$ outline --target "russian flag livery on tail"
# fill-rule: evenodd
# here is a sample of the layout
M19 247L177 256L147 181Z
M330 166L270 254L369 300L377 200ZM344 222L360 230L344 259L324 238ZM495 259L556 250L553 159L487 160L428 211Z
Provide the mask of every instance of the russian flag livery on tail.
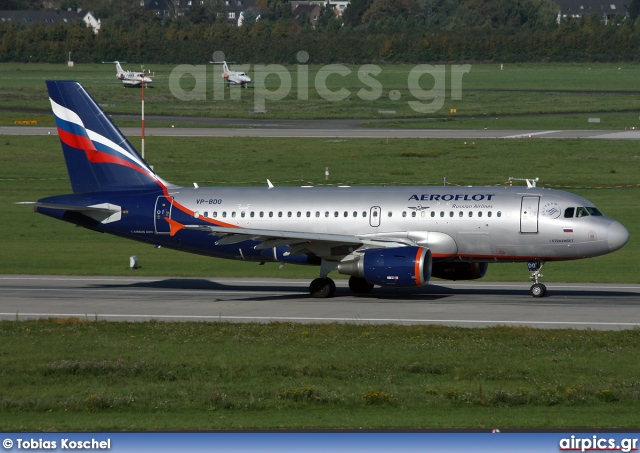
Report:
M50 100L67 165L74 193L128 189L156 189L163 186L163 182L154 173L124 136L99 107L95 101L79 83L67 81L47 81Z
M310 283L309 290L312 297L332 297L337 288L328 274L335 271L350 276L349 287L356 294L369 293L375 286L412 287L427 285L431 277L453 280L477 279L484 276L490 263L527 263L533 297L543 297L547 289L539 280L544 262L596 257L621 249L630 236L620 223L604 215L588 200L568 192L532 187L275 187L271 182L262 187L180 187L167 183L156 174L81 85L71 81L47 81L49 95L71 183L72 193L21 203L33 206L36 212L96 231L196 254L258 263L275 262L318 266L320 275ZM416 205L416 200L428 200L428 206Z

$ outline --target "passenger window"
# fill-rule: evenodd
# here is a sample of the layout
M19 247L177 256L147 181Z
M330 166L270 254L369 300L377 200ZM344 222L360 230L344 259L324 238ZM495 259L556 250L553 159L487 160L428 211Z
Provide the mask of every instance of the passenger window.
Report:
M227 216L227 214L225 210L222 215L223 218L226 218Z
M287 214L288 217L292 217L292 213L290 210Z
M497 217L501 217L501 211L498 211L497 213Z
M338 211L335 211L334 213L334 217L336 217L336 219L339 215Z
M252 219L255 215L256 214L252 211L251 210L250 216Z
M388 217L392 217L392 211L389 211L388 213Z
M236 217L236 213L234 210L231 214L231 217L235 218Z
M435 211L431 211L431 217L435 217Z
M570 207L570 208L565 209L564 216L564 218L573 218L574 216L575 209L574 207Z
M364 218L366 218L367 214L366 211L363 211L362 216Z
M328 218L329 216L329 211L325 211L325 217Z
M459 217L463 217L463 213L461 210L459 213Z
M490 210L487 215L489 216L487 217L492 217L492 213Z
M269 217L272 218L273 217L273 213L271 210L269 213Z
M318 211L316 211L316 216L315 214L316 218L318 218L320 217L320 212Z
M344 216L345 218L348 217L348 212L346 211L344 211Z
M473 212L471 211L469 211L468 216L471 218L473 216Z
M478 213L478 217L482 217L482 211L481 211L479 212Z
M264 217L264 212L262 211L260 211L259 216L259 217L263 218L261 217Z
M403 218L407 216L407 215L406 211L403 211L402 216Z
M281 218L283 214L282 211L279 211L278 213L278 217Z
M440 217L444 217L445 214L444 211L440 211Z
M244 218L246 213L244 212L246 211L242 211L241 213L241 217Z
M413 211L412 213L412 217L414 217L415 219L416 215L416 211Z
M299 210L297 213L297 217L300 218L301 217L301 213Z
M217 211L214 211L213 213L213 217L216 218L217 218Z
M451 210L449 216L452 217L454 217L454 212L452 211Z
M209 212L205 211L203 216L206 218L208 217L208 213Z
M306 213L306 217L309 218L311 215L310 211L307 211Z
M357 211L355 211L354 210L353 215L354 218L357 217Z

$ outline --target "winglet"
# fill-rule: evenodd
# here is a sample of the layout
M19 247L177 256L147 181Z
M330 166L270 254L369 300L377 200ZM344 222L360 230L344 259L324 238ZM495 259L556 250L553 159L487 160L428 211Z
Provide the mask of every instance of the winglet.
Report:
M186 227L182 224L170 218L166 217L165 216L165 220L169 223L170 227L170 236L174 236L177 232L185 228Z

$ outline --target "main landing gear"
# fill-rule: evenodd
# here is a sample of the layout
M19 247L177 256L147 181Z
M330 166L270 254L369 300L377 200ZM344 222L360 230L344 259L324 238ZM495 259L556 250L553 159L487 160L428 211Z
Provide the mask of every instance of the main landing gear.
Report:
M544 276L540 272L545 262L537 261L532 262L528 262L528 268L530 272L530 278L534 283L530 289L531 295L534 297L544 297L547 290L545 284L539 283L539 279Z
M326 277L324 278L317 278L312 281L309 287L309 291L311 296L315 298L328 298L333 296L335 292L336 288L335 282L330 278Z
M324 278L317 278L312 281L309 287L310 295L315 298L326 298L333 297L336 289L336 286L334 282L331 278L326 277ZM349 287L354 294L366 294L372 291L374 287L374 285L366 281L364 278L351 276L349 280Z

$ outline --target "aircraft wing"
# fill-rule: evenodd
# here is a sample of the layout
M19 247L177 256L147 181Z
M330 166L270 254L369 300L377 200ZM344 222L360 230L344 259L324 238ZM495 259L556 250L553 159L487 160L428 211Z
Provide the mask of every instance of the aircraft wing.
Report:
M182 229L203 231L220 237L215 245L233 244L249 240L260 242L255 248L261 250L282 246L289 246L290 248L286 255L294 255L306 253L311 253L326 259L341 259L363 246L368 247L393 247L415 245L413 241L401 238L378 237L334 234L261 229L220 227L213 225L174 225L171 220L173 234Z

